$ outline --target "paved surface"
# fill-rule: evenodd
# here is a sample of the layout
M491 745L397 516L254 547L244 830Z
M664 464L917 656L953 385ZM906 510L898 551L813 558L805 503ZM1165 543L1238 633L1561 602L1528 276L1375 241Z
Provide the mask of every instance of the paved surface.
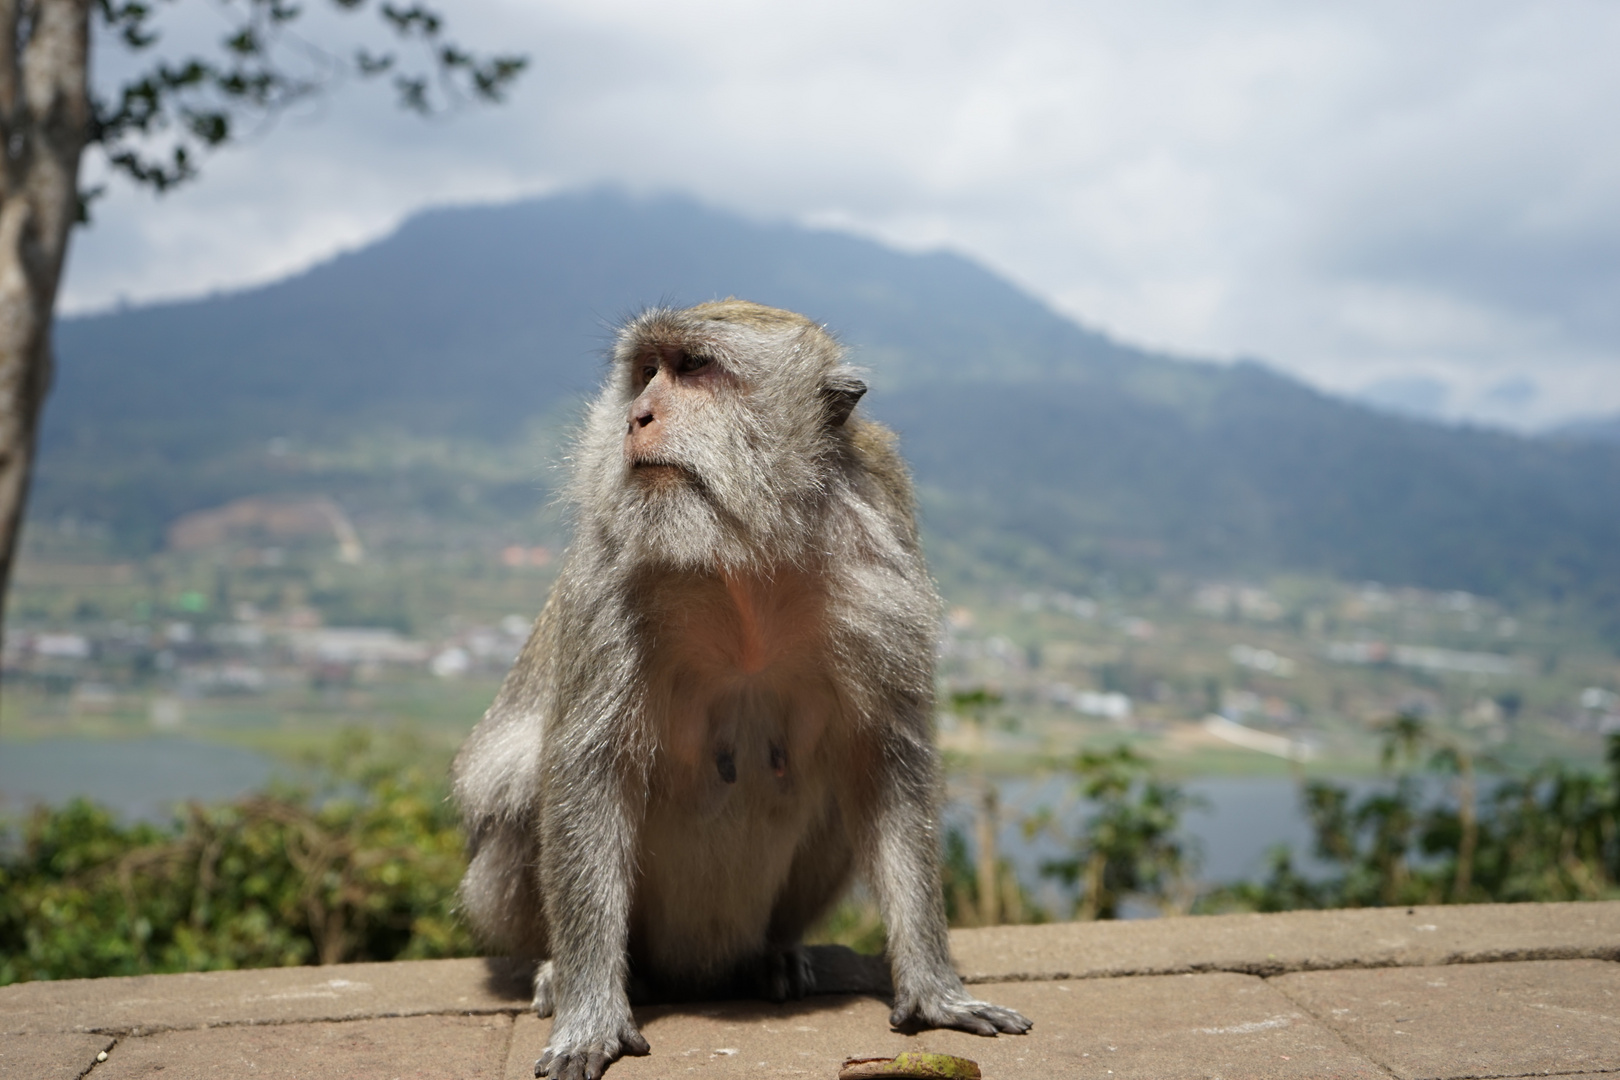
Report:
M733 1002L637 1009L653 1053L613 1065L610 1080L676 1076L835 1077L840 1060L924 1048L978 1060L986 1078L1094 1077L1098 1080L1333 1077L1454 1080L1551 1075L1620 1077L1620 902L1558 905L1500 905L1210 917L957 931L952 940L959 967L981 997L1023 1010L1037 1025L1028 1036L984 1039L954 1032L892 1033L876 996L824 995L786 1006ZM528 1079L551 1025L526 1013L522 974L499 962L463 960L36 983L0 988L0 1080L232 1077Z

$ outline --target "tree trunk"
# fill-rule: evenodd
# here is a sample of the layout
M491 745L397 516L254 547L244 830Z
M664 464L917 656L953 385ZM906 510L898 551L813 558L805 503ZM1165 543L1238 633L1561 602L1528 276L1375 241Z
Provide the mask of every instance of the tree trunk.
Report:
M1458 747L1457 754L1459 776L1458 783L1460 836L1456 870L1452 892L1453 903L1466 903L1471 888L1478 838L1477 797L1472 758L1468 752Z
M998 793L994 783L983 776L981 771L980 782L981 803L977 820L978 866L978 884L980 907L979 919L982 926L995 926L1001 923L999 855L997 841L999 821Z
M1108 857L1102 850L1093 850L1087 859L1084 871L1084 893L1082 903L1077 915L1078 920L1087 921L1114 917L1113 899L1106 894L1106 873Z
M0 0L0 149L5 155L0 177L0 598L8 587L31 475L40 412L51 381L51 335L53 312L70 231L78 216L78 171L81 154L90 134L91 112L88 88L89 0Z

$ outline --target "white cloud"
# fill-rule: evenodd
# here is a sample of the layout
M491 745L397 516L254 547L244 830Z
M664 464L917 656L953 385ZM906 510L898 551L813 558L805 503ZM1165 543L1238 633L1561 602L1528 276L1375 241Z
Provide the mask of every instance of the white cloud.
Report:
M836 0L817 5L631 0L460 0L449 12L463 41L529 51L534 65L509 107L428 125L393 112L383 95L359 87L212 161L201 184L161 201L120 190L98 207L99 225L78 239L64 302L78 309L263 280L379 235L412 210L438 202L501 198L605 180L644 190L675 189L751 214L841 225L909 247L945 245L971 254L1087 322L1136 341L1198 355L1261 356L1324 385L1347 390L1397 375L1430 375L1452 384L1455 409L1528 423L1620 406L1620 65L1620 9L1605 3L1114 4L1010 0L996 5ZM1489 388L1526 376L1538 387L1507 412Z

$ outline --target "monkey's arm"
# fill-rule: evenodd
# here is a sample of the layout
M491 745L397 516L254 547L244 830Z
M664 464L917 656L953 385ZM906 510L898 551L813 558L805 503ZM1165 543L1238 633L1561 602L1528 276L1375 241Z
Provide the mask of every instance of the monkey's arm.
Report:
M887 775L878 787L883 799L875 809L871 852L872 874L887 931L895 994L891 1025L906 1030L934 1027L954 1028L985 1036L1026 1032L1033 1024L1019 1013L971 997L952 966L939 872L937 814L935 803L937 757L925 729L916 724L897 723L888 729L880 757Z
M543 767L540 878L551 937L555 1017L548 1047L536 1065L536 1074L564 1080L597 1080L612 1061L625 1054L645 1055L650 1049L633 1020L626 991L628 930L633 855L641 810L640 785L628 781L620 769L621 744L613 736L613 724L605 719L574 727L573 737L554 740L559 746L548 745Z

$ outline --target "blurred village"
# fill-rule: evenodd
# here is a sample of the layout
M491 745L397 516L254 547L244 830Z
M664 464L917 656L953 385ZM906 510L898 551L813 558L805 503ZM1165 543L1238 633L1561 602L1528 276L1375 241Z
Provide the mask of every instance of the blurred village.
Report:
M987 687L1001 702L997 724L970 737L947 709L939 721L947 751L987 755L999 770L1018 773L1084 746L1130 740L1184 773L1272 772L1297 767L1351 774L1371 767L1379 725L1394 715L1417 715L1507 762L1596 759L1604 735L1620 730L1620 666L1595 637L1557 607L1513 611L1473 595L1292 578L1261 584L1158 578L1120 582L1102 576L1088 594L959 581L969 575L947 566L940 666L944 692ZM174 520L163 552L142 561L106 559L95 535L70 521L39 529L20 567L4 649L4 723L13 734L206 731L245 740L319 743L342 723L420 726L453 744L474 722L525 640L557 567L558 545L494 536L437 547L398 543L376 551L334 499L249 498Z

